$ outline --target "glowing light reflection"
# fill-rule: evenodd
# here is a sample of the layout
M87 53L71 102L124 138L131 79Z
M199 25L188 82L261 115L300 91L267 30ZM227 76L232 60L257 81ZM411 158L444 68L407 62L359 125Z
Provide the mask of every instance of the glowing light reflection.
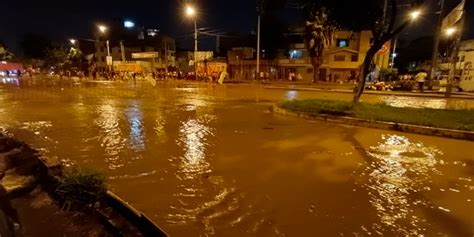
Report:
M119 114L114 101L109 99L103 101L101 105L98 107L97 112L99 116L95 122L96 124L101 130L99 137L101 142L101 146L105 148L105 153L107 154L106 161L109 165L109 169L115 169L123 166L124 162L119 155L121 151L125 148L125 140L122 136L122 132L119 126Z
M376 210L377 215L380 219L383 226L374 224L373 229L377 232L383 233L389 230L405 235L421 236L425 231L422 227L425 221L414 214L415 208L413 207L424 200L410 200L410 194L420 191L430 175L437 172L435 168L437 162L436 157L442 153L434 148L428 147L421 143L414 143L404 136L392 135L382 137L383 141L376 146L370 147L368 154L375 159L366 170L369 177L368 183L366 187L370 197L369 201Z

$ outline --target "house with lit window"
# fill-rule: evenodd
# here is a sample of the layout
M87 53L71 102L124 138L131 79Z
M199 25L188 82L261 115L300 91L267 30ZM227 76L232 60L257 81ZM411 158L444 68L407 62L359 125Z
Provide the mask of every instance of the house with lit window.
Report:
M331 46L324 51L323 61L320 67L320 80L329 81L340 81L355 80L358 75L359 70L370 47L373 42L372 31L351 32L353 31L337 31L334 35L334 39ZM301 75L304 81L313 79L313 68L310 56L303 38L304 34L304 28L298 28L290 34L300 42L293 43L289 45L289 50L279 57L278 64L282 68L280 77L284 78L288 78L289 73L293 73ZM382 48L376 55L374 61L377 68L380 69L388 68L390 59L391 52L390 41L382 47ZM294 37L297 34L298 38Z

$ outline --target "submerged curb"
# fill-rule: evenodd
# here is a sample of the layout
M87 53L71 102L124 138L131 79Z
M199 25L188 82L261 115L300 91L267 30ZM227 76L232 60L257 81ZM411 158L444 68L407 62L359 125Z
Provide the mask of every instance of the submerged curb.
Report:
M276 113L289 116L303 118L307 119L324 121L345 124L374 128L387 130L391 130L403 132L434 136L458 139L465 140L474 141L474 132L467 131L438 128L407 124L390 122L376 121L358 118L343 116L302 112L293 111L282 108L277 105L273 105L273 111Z
M474 100L474 95L458 94L453 94L448 98L445 97L444 93L438 93L434 92L422 93L404 92L390 91L372 91L368 90L363 92L366 94L385 96L396 96L415 97L430 98L463 99ZM318 92L339 93L353 93L353 90L341 89L327 89L319 88L297 87L275 86L265 86L264 89L275 90L283 90L306 91Z

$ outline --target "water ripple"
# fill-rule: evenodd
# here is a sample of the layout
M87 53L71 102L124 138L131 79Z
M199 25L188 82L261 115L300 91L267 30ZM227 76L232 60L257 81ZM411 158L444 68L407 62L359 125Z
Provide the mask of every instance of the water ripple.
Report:
M380 224L373 224L371 230L376 233L385 233L389 232L401 234L405 236L420 236L425 232L424 227L427 221L415 215L415 205L423 205L424 200L417 200L413 201L411 195L422 190L429 177L435 173L439 173L434 167L438 163L437 157L442 153L435 148L426 146L422 143L414 143L404 136L393 135L383 136L383 141L376 146L370 147L368 153L374 160L363 173L368 176L369 180L365 186L369 195L369 202L376 209L376 214L380 220ZM366 228L368 234L372 232Z

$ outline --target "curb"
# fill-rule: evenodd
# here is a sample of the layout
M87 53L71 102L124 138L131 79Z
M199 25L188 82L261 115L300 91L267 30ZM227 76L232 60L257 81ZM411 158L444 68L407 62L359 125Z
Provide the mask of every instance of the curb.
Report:
M339 116L323 114L308 113L302 112L296 112L284 109L274 104L273 108L273 112L284 115L289 116L302 118L306 119L323 121L344 124L380 129L419 134L424 135L435 136L449 138L459 139L463 140L474 141L474 132L430 127L414 125L389 122L375 121L363 119L344 116Z
M466 95L457 95L453 94L448 98L446 98L444 94L438 93L426 93L422 94L412 93L408 92L408 93L391 92L387 92L367 91L365 89L364 94L376 95L387 96L398 96L413 97L436 98L457 99L465 99L474 100L474 96ZM331 89L309 88L299 87L291 88L293 87L275 86L265 86L264 89L279 90L284 90L307 91L319 92L338 93L354 93L350 90L336 89Z
M96 205L83 208L82 212L87 213L94 217L114 236L154 236L159 237L164 236L168 236L168 234L143 213L137 210L118 196L110 191L107 191L103 199L98 206ZM12 138L7 137L0 133L0 152L4 149L9 151L1 153L7 153L21 147L21 149L26 149L31 152L27 154L23 150L9 155L25 155L34 159L35 171L35 180L30 184L24 187L18 188L13 190L8 193L8 197L13 198L27 194L39 186L54 200L52 194L60 181L63 172L63 166L57 158L41 155L24 143ZM100 204L106 204L104 207ZM129 235L135 233L138 235ZM127 226L132 228L127 229Z

